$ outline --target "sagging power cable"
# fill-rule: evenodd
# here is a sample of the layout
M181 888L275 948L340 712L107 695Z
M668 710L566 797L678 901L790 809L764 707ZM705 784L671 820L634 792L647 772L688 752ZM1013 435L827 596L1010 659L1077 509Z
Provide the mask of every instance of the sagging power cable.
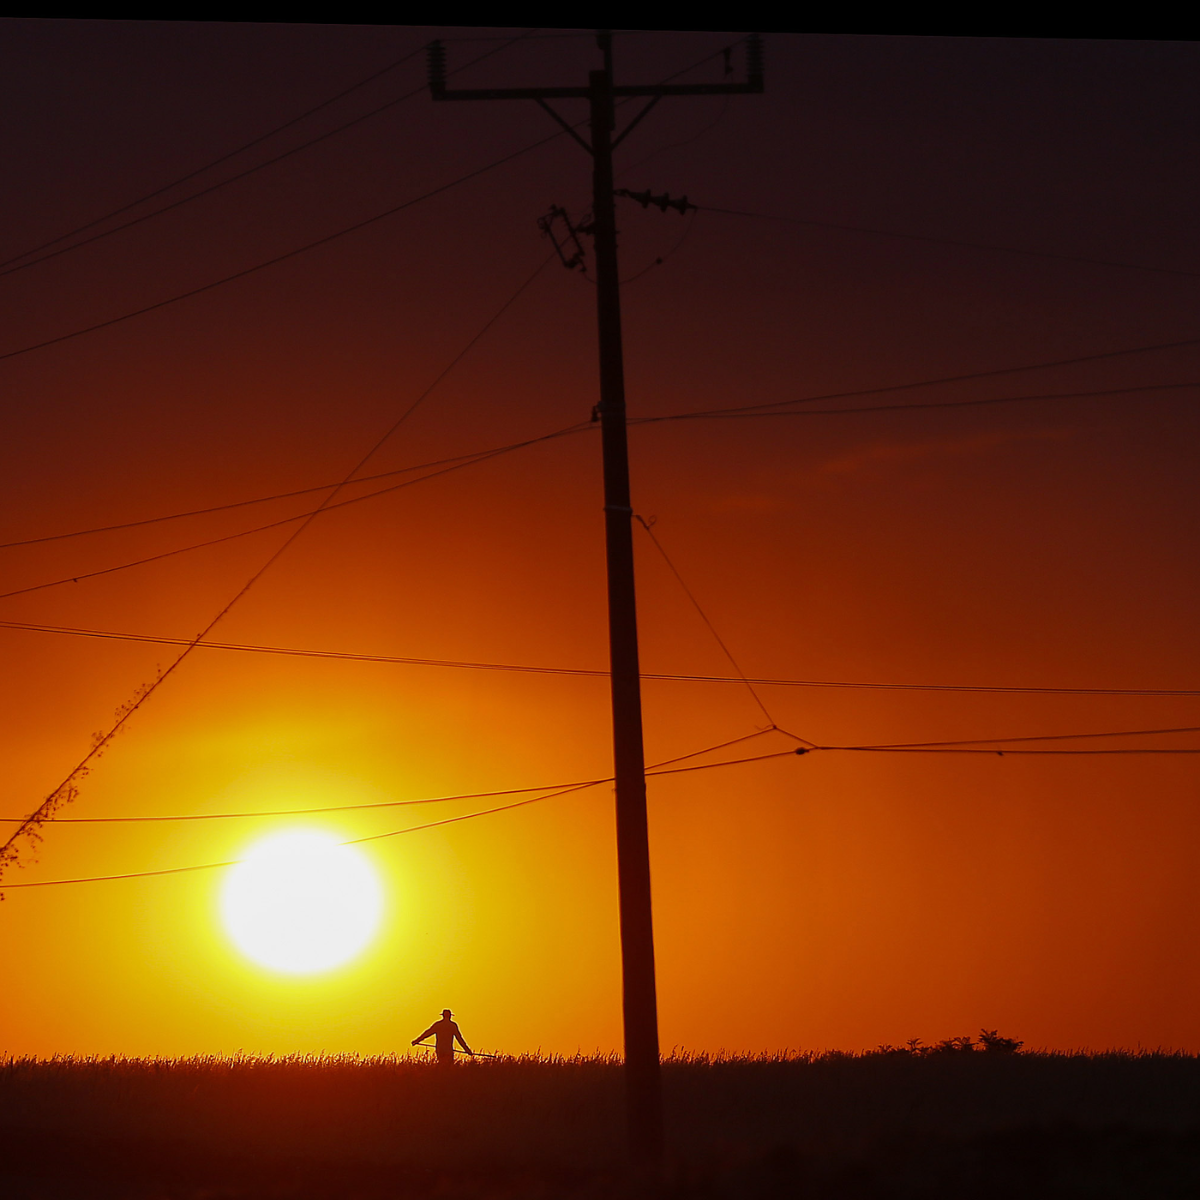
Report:
M867 406L853 408L741 413L709 410L660 416L629 418L629 425L651 424L711 417L835 416L863 413L980 406L1053 400L1069 400L1169 392L1200 388L1200 381L1165 384L1148 384L1129 387L997 397L959 401ZM15 548L137 528L314 494L336 486L334 481L325 484L168 514L0 543L0 550ZM496 452L522 448L535 442L525 441L488 450L459 455L356 478L354 484L362 484L430 468L461 462ZM596 432L593 422L582 422L545 435L546 439L577 433ZM863 393L840 393L844 397L876 393L879 388ZM243 536L268 526L258 526L237 536ZM892 385L897 388L909 385Z
M54 250L48 248L125 213L269 139L351 94L423 53L426 47L422 46L383 69L269 132L174 181L72 231L0 264L0 277L15 273L98 241L211 194L322 142L423 93L424 84L309 140L179 199L74 243ZM527 35L519 35L455 69L456 73L500 52Z
M1116 358L1198 346L1200 337L1148 344L1065 358L930 378L870 388L811 394L779 401L701 410L675 416L650 417L631 419L630 424L645 424L668 420L776 409L798 404L805 404L883 394L953 383L970 381L1109 360ZM1090 394L1120 394L1128 389L1094 391ZM1163 387L1188 387L1192 384L1170 384ZM1090 393L1075 393L1082 396Z
M90 769L90 764L101 756L130 719L181 665L204 639L284 553L408 419L432 392L541 274L553 256L547 256L439 374L403 411L397 419L359 460L317 509L312 511L182 651L165 670L161 670L151 682L139 689L133 700L120 709L115 723L102 735L95 738L91 748L61 782L0 846L0 875L19 860L18 840L23 836L35 843L40 837L39 828L59 809L76 798L79 783Z
M1066 695L1176 698L1200 697L1200 689L1073 687L827 680L726 676L653 672L641 672L642 680L687 683L743 685L744 681L759 687L859 689L864 690L949 692L1026 695ZM202 649L393 665L524 673L604 679L611 673L604 669L456 660L211 641L203 642ZM25 622L0 620L0 629L166 645L186 645L190 639L185 638L57 626Z
M1118 738L1163 735L1185 733L1200 733L1200 726L1058 734L981 738L903 743L873 744L861 747L847 747L877 750L901 750L1011 744L1018 743Z
M603 783L612 782L611 778L571 786L544 796L534 797L509 804L375 835L348 840L341 844L352 845L391 838L488 816L571 794ZM164 876L216 869L237 865L239 860L226 861L150 871L134 872L102 876L28 882L15 884L3 883L3 890L113 881ZM666 775L700 771L767 761L787 757L793 757L805 751L788 750L714 763L647 771L647 775Z
M127 570L198 550L240 539L261 532L293 524L394 493L515 451L585 429L586 425L581 423L538 437L451 461L449 465L421 476L335 503L324 503L314 509L229 534L178 547L133 560L0 593L1 600ZM349 484L330 485L340 490Z
M1200 733L1200 726L1039 735L883 744L837 745L821 745L812 747L812 751L857 752L883 754L938 754L1003 756L1016 755L1061 756L1131 755L1181 755L1200 754L1200 747L1149 747L1029 748L1028 743L1036 743L1156 736Z
M936 747L870 746L815 746L810 749L804 747L797 753L809 753L825 751L886 754L967 755L984 755L997 757L1022 756L1162 756L1200 754L1200 748L1155 748L1151 747L1131 748L1097 748L1063 749Z
M113 326L207 292L286 261L360 230L481 176L566 135L566 130L560 129L544 137L449 182L375 215L284 253L211 282L106 320L27 346L0 354L0 361L20 356ZM722 53L717 51L682 69L662 82L674 79Z
M721 636L654 532L655 519L648 520L635 512L633 519L637 521L647 535L722 652L748 691L752 699L767 720L769 729L778 729L777 722L751 683Z
M894 239L936 244L1059 261L1194 278L1200 277L1200 271L1135 263L1060 252L1039 250L932 235L788 216L706 205L698 205L702 211L731 216Z
M423 806L505 796L593 786L607 781L607 777L587 780L428 797L347 805L334 805L311 808L259 811L102 817L50 817L46 823L60 825L86 825L167 823L327 815L333 813L364 812L396 808ZM19 823L23 818L0 817L0 823L8 824Z
M0 550L35 545L93 535L127 530L199 516L207 515L314 494L338 486L335 481L324 484L260 497L131 521L0 543ZM363 484L427 469L460 463L466 465L476 460L518 449L575 432L595 431L596 426L590 421L559 429L535 439L425 462L369 475L360 475L353 480L353 484ZM255 532L268 526L261 526L247 532ZM298 514L293 520L307 514Z
M1164 384L1149 384L1118 388L981 398L964 400L904 403L825 409L788 409L778 408L765 411L710 410L662 416L630 419L630 424L649 424L691 419L735 420L739 419L835 416L844 416L862 413L900 412L976 407L1048 401L1075 400L1089 398L1134 396L1149 393L1168 393L1200 388L1196 381ZM807 398L786 403L807 403Z
M562 132L556 132L463 175L379 213L279 255L190 290L94 324L27 346L0 354L0 362L101 330L194 297L284 262L365 228L481 176L562 136Z
M345 812L357 812L455 802L537 792L560 793L613 781L611 775L584 780L412 799L298 809L216 813L74 818L49 818L46 823L80 825L179 822L306 816ZM665 773L660 769L697 757L709 754L764 736L771 731L757 732L708 746L671 759L661 760L647 768L648 773ZM0 817L0 823L19 823L22 818Z

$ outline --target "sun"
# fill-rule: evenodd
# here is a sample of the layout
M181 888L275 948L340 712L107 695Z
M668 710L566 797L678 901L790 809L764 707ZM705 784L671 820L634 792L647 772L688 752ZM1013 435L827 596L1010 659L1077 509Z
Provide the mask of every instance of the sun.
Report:
M262 966L287 974L309 974L325 971L351 961L369 945L379 928L383 910L383 891L372 865L360 851L321 831L292 829L262 838L228 873L220 897L221 916L228 935L241 953Z

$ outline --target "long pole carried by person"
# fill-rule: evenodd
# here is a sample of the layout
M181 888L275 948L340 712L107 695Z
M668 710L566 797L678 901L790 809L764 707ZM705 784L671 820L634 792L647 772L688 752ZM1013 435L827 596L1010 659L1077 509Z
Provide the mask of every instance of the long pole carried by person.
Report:
M478 1058L498 1059L505 1056L477 1051L474 1050L466 1052L470 1057ZM437 1045L422 1041L418 1041L411 1044L420 1048L435 1050Z

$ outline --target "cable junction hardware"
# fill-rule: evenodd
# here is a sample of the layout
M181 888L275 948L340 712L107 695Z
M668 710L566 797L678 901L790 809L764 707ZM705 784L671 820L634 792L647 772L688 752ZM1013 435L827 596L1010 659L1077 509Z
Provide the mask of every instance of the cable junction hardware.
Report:
M677 211L682 215L690 210L697 211L699 207L688 200L687 195L677 198L672 198L668 192L658 195L652 194L648 189L641 192L634 192L628 189L616 189L614 195L631 199L641 204L644 209L652 205L658 208L661 212L666 213L669 209Z
M546 215L538 219L537 224L543 235L551 240L562 264L569 271L577 268L586 274L586 264L585 253L580 237L593 233L593 225L586 219L578 225L573 224L567 211L559 205L552 205ZM561 242L555 232L555 222L561 222L565 230L565 234Z

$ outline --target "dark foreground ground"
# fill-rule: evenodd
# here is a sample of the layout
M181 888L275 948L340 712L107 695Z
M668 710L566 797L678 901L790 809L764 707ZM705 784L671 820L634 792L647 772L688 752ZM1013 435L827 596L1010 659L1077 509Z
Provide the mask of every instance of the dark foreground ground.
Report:
M408 1059L0 1061L0 1196L7 1200L241 1200L323 1200L327 1198L601 1198L645 1191L623 1167L622 1069L613 1061L520 1059L460 1065L448 1072ZM681 1200L732 1197L894 1198L1200 1197L1200 1058L1162 1054L1049 1055L970 1052L916 1057L908 1054L670 1061L666 1073L670 1155L661 1194Z

